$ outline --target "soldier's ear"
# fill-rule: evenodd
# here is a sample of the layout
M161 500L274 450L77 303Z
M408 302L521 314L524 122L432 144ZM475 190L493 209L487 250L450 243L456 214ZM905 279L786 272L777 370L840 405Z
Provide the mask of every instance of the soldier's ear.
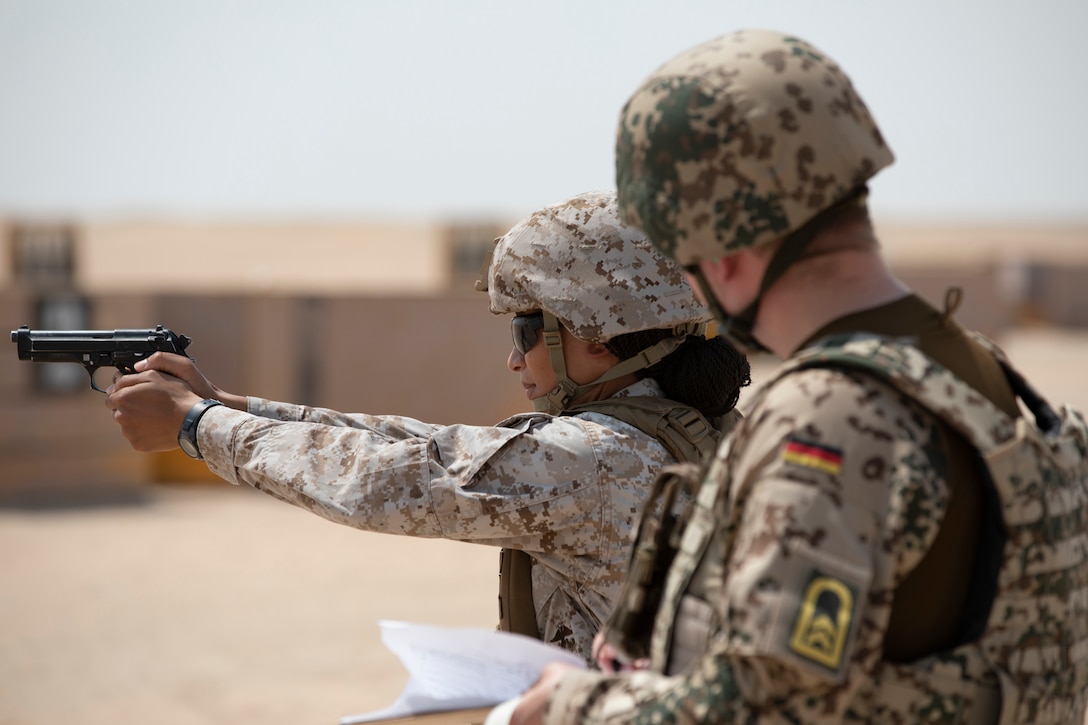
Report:
M586 353L588 357L595 358L599 358L613 354L604 343L589 343L586 348Z
M723 284L733 279L737 273L740 265L737 259L737 255L730 255L712 259L704 260L701 264L701 270L704 276L709 282Z

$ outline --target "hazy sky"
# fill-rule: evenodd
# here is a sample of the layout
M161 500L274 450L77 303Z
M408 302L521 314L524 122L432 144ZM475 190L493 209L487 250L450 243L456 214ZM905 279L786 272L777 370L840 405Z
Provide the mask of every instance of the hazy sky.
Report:
M642 79L664 60L708 38L742 27L766 27L798 33L835 58L853 78L899 158L872 183L876 213L902 217L1088 220L1087 0L553 0L547 3L518 0L0 0L0 214L93 216L142 215L297 218L524 213L574 193L613 185L613 136L619 108Z

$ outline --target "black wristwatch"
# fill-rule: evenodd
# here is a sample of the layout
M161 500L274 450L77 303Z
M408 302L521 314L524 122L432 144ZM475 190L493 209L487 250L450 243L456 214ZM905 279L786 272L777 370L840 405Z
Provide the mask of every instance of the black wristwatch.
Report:
M185 416L178 435L178 443L181 449L190 457L197 460L203 460L197 442L197 426L200 419L208 409L223 404L219 401L214 399L205 399L193 405Z

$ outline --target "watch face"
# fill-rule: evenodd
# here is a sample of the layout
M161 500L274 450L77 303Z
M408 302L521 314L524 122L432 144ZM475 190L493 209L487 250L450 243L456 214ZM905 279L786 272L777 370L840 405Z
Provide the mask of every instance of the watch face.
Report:
M181 449L189 456L195 459L199 459L199 453L194 443L187 438L181 437L178 442Z

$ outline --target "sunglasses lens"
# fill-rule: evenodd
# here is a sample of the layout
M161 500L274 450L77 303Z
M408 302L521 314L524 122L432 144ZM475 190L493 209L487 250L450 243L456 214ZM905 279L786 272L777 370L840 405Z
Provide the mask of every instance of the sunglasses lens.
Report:
M517 334L514 339L514 344L518 351L523 355L535 345L536 339L535 331L531 328L526 326L520 326Z
M529 315L517 315L512 320L512 335L514 347L524 356L537 342L537 330L543 327L543 316L539 313Z

